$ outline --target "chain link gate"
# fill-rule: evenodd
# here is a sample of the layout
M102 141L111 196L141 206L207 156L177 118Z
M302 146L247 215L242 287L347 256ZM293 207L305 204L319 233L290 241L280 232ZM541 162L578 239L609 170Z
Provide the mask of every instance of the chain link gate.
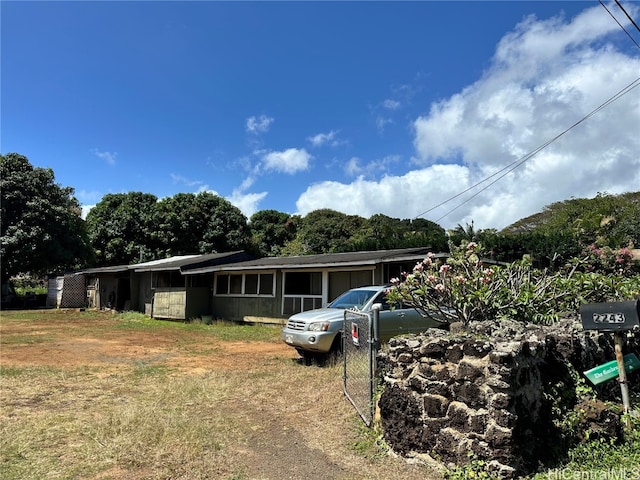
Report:
M375 373L376 357L378 345L377 324L379 312L376 310L371 314L345 309L342 334L343 348L344 370L343 376L344 384L344 393L354 406L366 425L370 427L373 422L375 411L374 397L375 387Z

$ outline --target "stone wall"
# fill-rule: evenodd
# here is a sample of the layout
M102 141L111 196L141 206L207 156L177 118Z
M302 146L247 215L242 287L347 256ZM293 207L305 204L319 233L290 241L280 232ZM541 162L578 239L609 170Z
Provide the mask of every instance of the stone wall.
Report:
M433 329L417 336L396 337L390 341L388 351L380 354L378 361L384 389L379 401L380 418L386 442L398 453L408 456L425 453L449 466L465 464L470 461L470 453L487 461L490 471L501 478L511 478L532 471L558 455L567 445L566 435L552 421L552 409L573 407L580 399L575 396L575 384L580 381L578 373L615 358L612 335L584 332L579 320L563 320L552 327L527 326L512 321L474 323L463 330L461 326L452 326L451 332ZM620 400L620 389L616 381L598 387L598 397ZM603 421L606 435L619 435L619 421L606 415ZM626 343L625 352L634 351L640 356L640 335L636 334Z

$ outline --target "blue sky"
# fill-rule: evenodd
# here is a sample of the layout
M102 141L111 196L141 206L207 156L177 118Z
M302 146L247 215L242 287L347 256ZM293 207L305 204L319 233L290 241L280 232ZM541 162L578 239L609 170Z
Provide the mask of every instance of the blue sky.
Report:
M530 2L57 2L2 1L1 6L1 153L24 153L33 165L52 168L60 185L74 187L77 199L88 209L106 194L141 191L161 198L183 192L212 191L228 199L249 217L258 210L271 209L303 215L320 207L368 217L379 212L397 218L425 217L447 228L473 221L476 228L502 228L557 201L640 189L640 49L597 1ZM640 34L613 2L605 5L639 45ZM624 94L533 156L527 156L591 113L620 91ZM622 2L628 13L640 24L640 3ZM502 177L517 160L525 160L517 169Z

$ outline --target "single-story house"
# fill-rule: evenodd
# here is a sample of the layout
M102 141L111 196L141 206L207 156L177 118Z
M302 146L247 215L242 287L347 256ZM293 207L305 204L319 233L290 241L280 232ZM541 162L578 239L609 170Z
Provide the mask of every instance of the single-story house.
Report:
M422 261L431 249L425 247L402 249L281 257L269 257L238 262L204 266L186 265L181 268L181 275L194 278L186 283L202 284L212 282L213 287L212 310L213 316L235 321L284 324L290 315L325 305L347 290L360 286L386 284L394 277L399 277L402 271L411 271L417 262ZM449 254L438 254L445 257Z
M350 288L389 283L391 278L400 276L402 271L411 271L416 263L423 260L430 250L426 247L401 249L252 259L244 250L220 254L179 256L138 264L87 269L79 272L87 278L87 303L89 307L139 311L152 317L184 320L206 316L244 322L283 324L290 315L325 305ZM449 254L437 254L444 257Z

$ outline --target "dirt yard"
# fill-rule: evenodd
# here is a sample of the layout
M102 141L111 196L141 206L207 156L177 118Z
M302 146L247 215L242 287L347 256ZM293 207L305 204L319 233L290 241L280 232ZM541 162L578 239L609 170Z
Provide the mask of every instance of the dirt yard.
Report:
M38 471L34 462L38 452L29 452L28 445L44 454L51 430L68 431L62 441L69 445L51 464L77 463L76 468L65 467L56 473L50 465L44 478L123 479L317 479L442 479L441 472L432 465L411 464L369 444L375 435L367 431L342 391L342 366L324 368L301 365L295 352L279 340L277 331L257 340L245 341L233 336L225 337L220 327L211 332L206 327L158 322L158 327L124 321L107 313L34 311L18 317L4 311L0 317L0 434L17 439L2 445L0 453L0 478L19 478L19 472ZM142 454L115 452L116 433L105 433L110 402L131 403L143 391L162 388L159 383L174 389L213 385L220 393L200 392L210 405L198 405L198 399L172 406L177 416L197 415L218 440L214 452L182 451L175 444L164 451L154 452L154 441L160 450L164 438L138 444ZM51 418L72 416L65 428L53 424ZM73 415L83 424L78 430L95 432L81 435L73 431ZM188 430L197 430L198 418L184 419ZM86 453L99 444L103 452L98 456ZM145 378L129 388L130 378ZM24 434L26 438L20 446L17 438ZM24 428L33 428L35 432L22 432Z

